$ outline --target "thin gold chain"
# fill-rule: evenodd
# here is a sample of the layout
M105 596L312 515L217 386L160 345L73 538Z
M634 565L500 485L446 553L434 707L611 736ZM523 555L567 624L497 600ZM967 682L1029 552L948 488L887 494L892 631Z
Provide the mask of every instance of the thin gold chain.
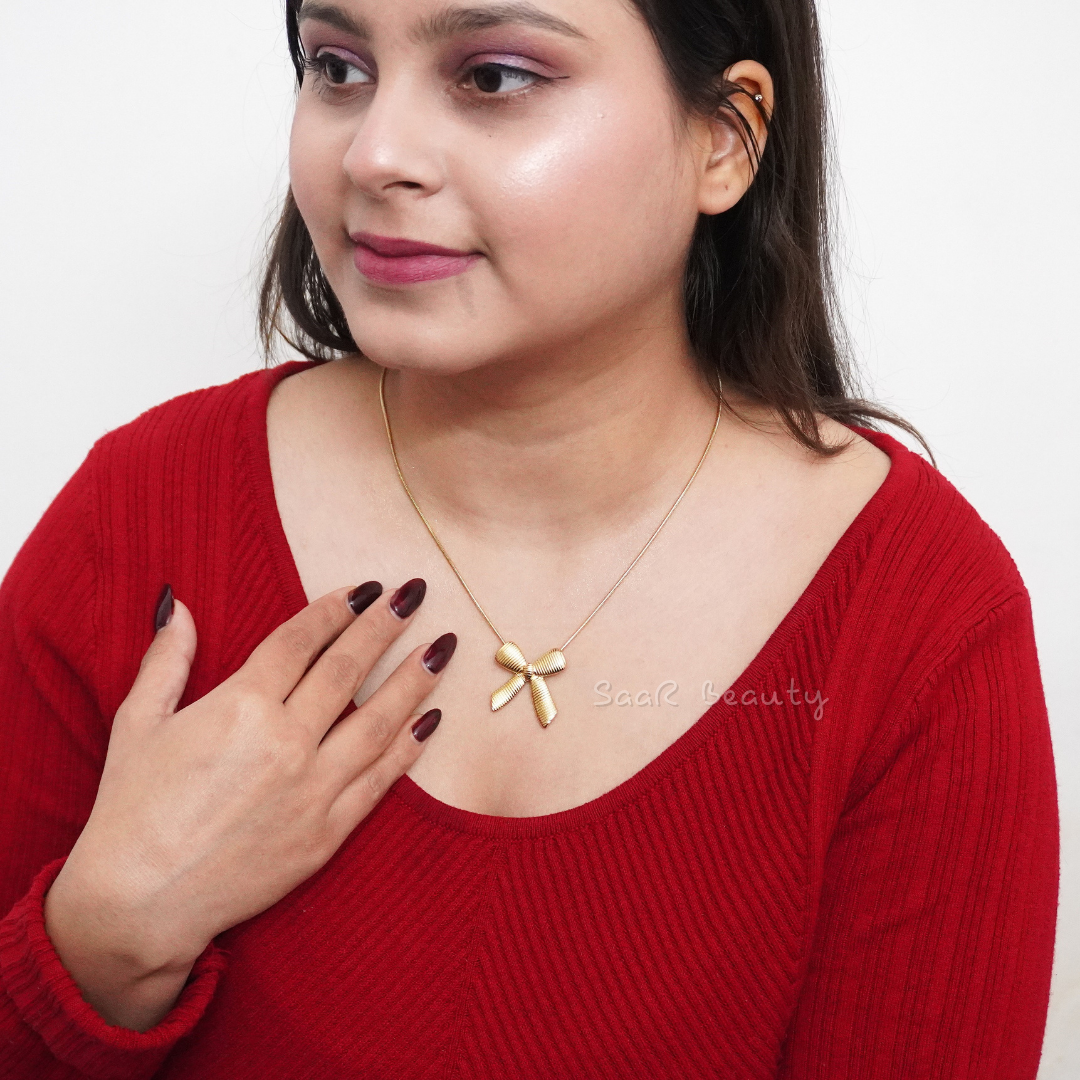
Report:
M467 584L421 509L411 491L402 472L395 447L385 402L384 388L387 369L383 368L379 383L380 405L390 451L397 475L405 492L431 537L484 620L504 645L508 641L495 626ZM581 624L560 648L564 650L585 627L600 610L646 552L682 500L701 468L710 450L720 421L722 406L722 395L718 393L716 418L706 446L691 475L672 505L637 555L611 588Z

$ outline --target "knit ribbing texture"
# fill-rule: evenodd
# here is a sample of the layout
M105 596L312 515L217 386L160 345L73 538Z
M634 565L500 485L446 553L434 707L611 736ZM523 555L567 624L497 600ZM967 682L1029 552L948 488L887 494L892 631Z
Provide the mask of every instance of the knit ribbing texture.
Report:
M265 636L307 604L274 501L266 438L266 403L276 381L313 365L299 360L169 400L101 438L41 518L0 587L0 913L0 1077L16 1080L403 1078L410 1080L695 1080L1034 1080L1048 1005L1058 889L1058 813L1052 751L1027 589L1001 541L946 478L888 434L854 428L891 457L889 473L752 663L695 724L635 776L586 805L541 817L501 819L442 804L403 775L323 869L275 906L208 945L174 1010L146 1034L109 1026L85 1002L51 946L43 923L42 898L89 816L106 752L111 718L128 692L152 635L151 611L163 581L193 610L200 643L181 708L236 671Z

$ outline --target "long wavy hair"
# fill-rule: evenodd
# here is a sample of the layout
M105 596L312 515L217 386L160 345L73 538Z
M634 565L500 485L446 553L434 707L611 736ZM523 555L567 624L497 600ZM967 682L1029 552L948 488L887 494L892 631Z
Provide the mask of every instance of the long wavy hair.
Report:
M703 370L755 403L772 409L797 441L821 456L833 456L844 448L822 440L816 414L875 429L884 420L913 435L937 466L927 441L909 422L887 408L861 397L836 298L830 239L829 174L830 146L821 41L814 0L632 0L658 45L672 88L688 114L725 115L743 141L756 166L756 177L743 199L726 213L699 216L687 258L684 279L684 311L690 341ZM271 364L279 337L309 360L328 360L358 352L342 309L321 268L308 231L290 190L268 244L258 312L260 338L266 363ZM734 100L746 91L722 78L728 67L743 59L757 60L771 72L777 94L773 114L762 115L768 135L762 151ZM299 88L304 78L304 56L298 30L299 0L285 0L287 40Z

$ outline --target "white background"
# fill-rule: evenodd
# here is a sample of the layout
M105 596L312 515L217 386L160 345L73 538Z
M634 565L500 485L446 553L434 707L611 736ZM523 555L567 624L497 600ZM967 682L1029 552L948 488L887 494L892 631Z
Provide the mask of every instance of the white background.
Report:
M942 470L1003 539L1030 589L1058 767L1063 844L1061 910L1054 988L1040 1080L1080 1076L1080 829L1078 705L1070 674L1077 672L1080 532L1075 420L1077 395L1078 151L1080 8L1071 0L907 0L902 4L823 0L840 169L845 305L870 395L898 410L928 436ZM0 46L0 522L0 572L97 437L176 393L224 382L258 366L253 315L259 250L283 192L292 89L279 0L193 0L181 5L114 0L90 5L56 1L8 6Z

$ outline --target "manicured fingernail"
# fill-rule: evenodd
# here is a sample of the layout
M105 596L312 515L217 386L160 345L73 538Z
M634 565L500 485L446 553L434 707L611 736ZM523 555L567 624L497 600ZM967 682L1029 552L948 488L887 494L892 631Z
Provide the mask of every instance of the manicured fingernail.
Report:
M457 640L455 633L446 633L440 637L428 647L422 658L422 662L430 673L436 674L444 668L452 656L456 648Z
M382 594L383 590L381 583L374 581L369 581L355 587L348 595L347 602L354 615L359 615L365 610Z
M417 609L424 598L426 590L426 582L421 578L416 578L408 581L399 588L391 600L390 607L394 614L403 619L408 617Z
M173 593L170 584L165 584L159 596L155 609L154 626L155 634L168 624L173 614Z
M411 730L414 737L418 742L424 741L435 729L438 725L441 719L441 710L436 708L429 711L419 718L413 726Z

